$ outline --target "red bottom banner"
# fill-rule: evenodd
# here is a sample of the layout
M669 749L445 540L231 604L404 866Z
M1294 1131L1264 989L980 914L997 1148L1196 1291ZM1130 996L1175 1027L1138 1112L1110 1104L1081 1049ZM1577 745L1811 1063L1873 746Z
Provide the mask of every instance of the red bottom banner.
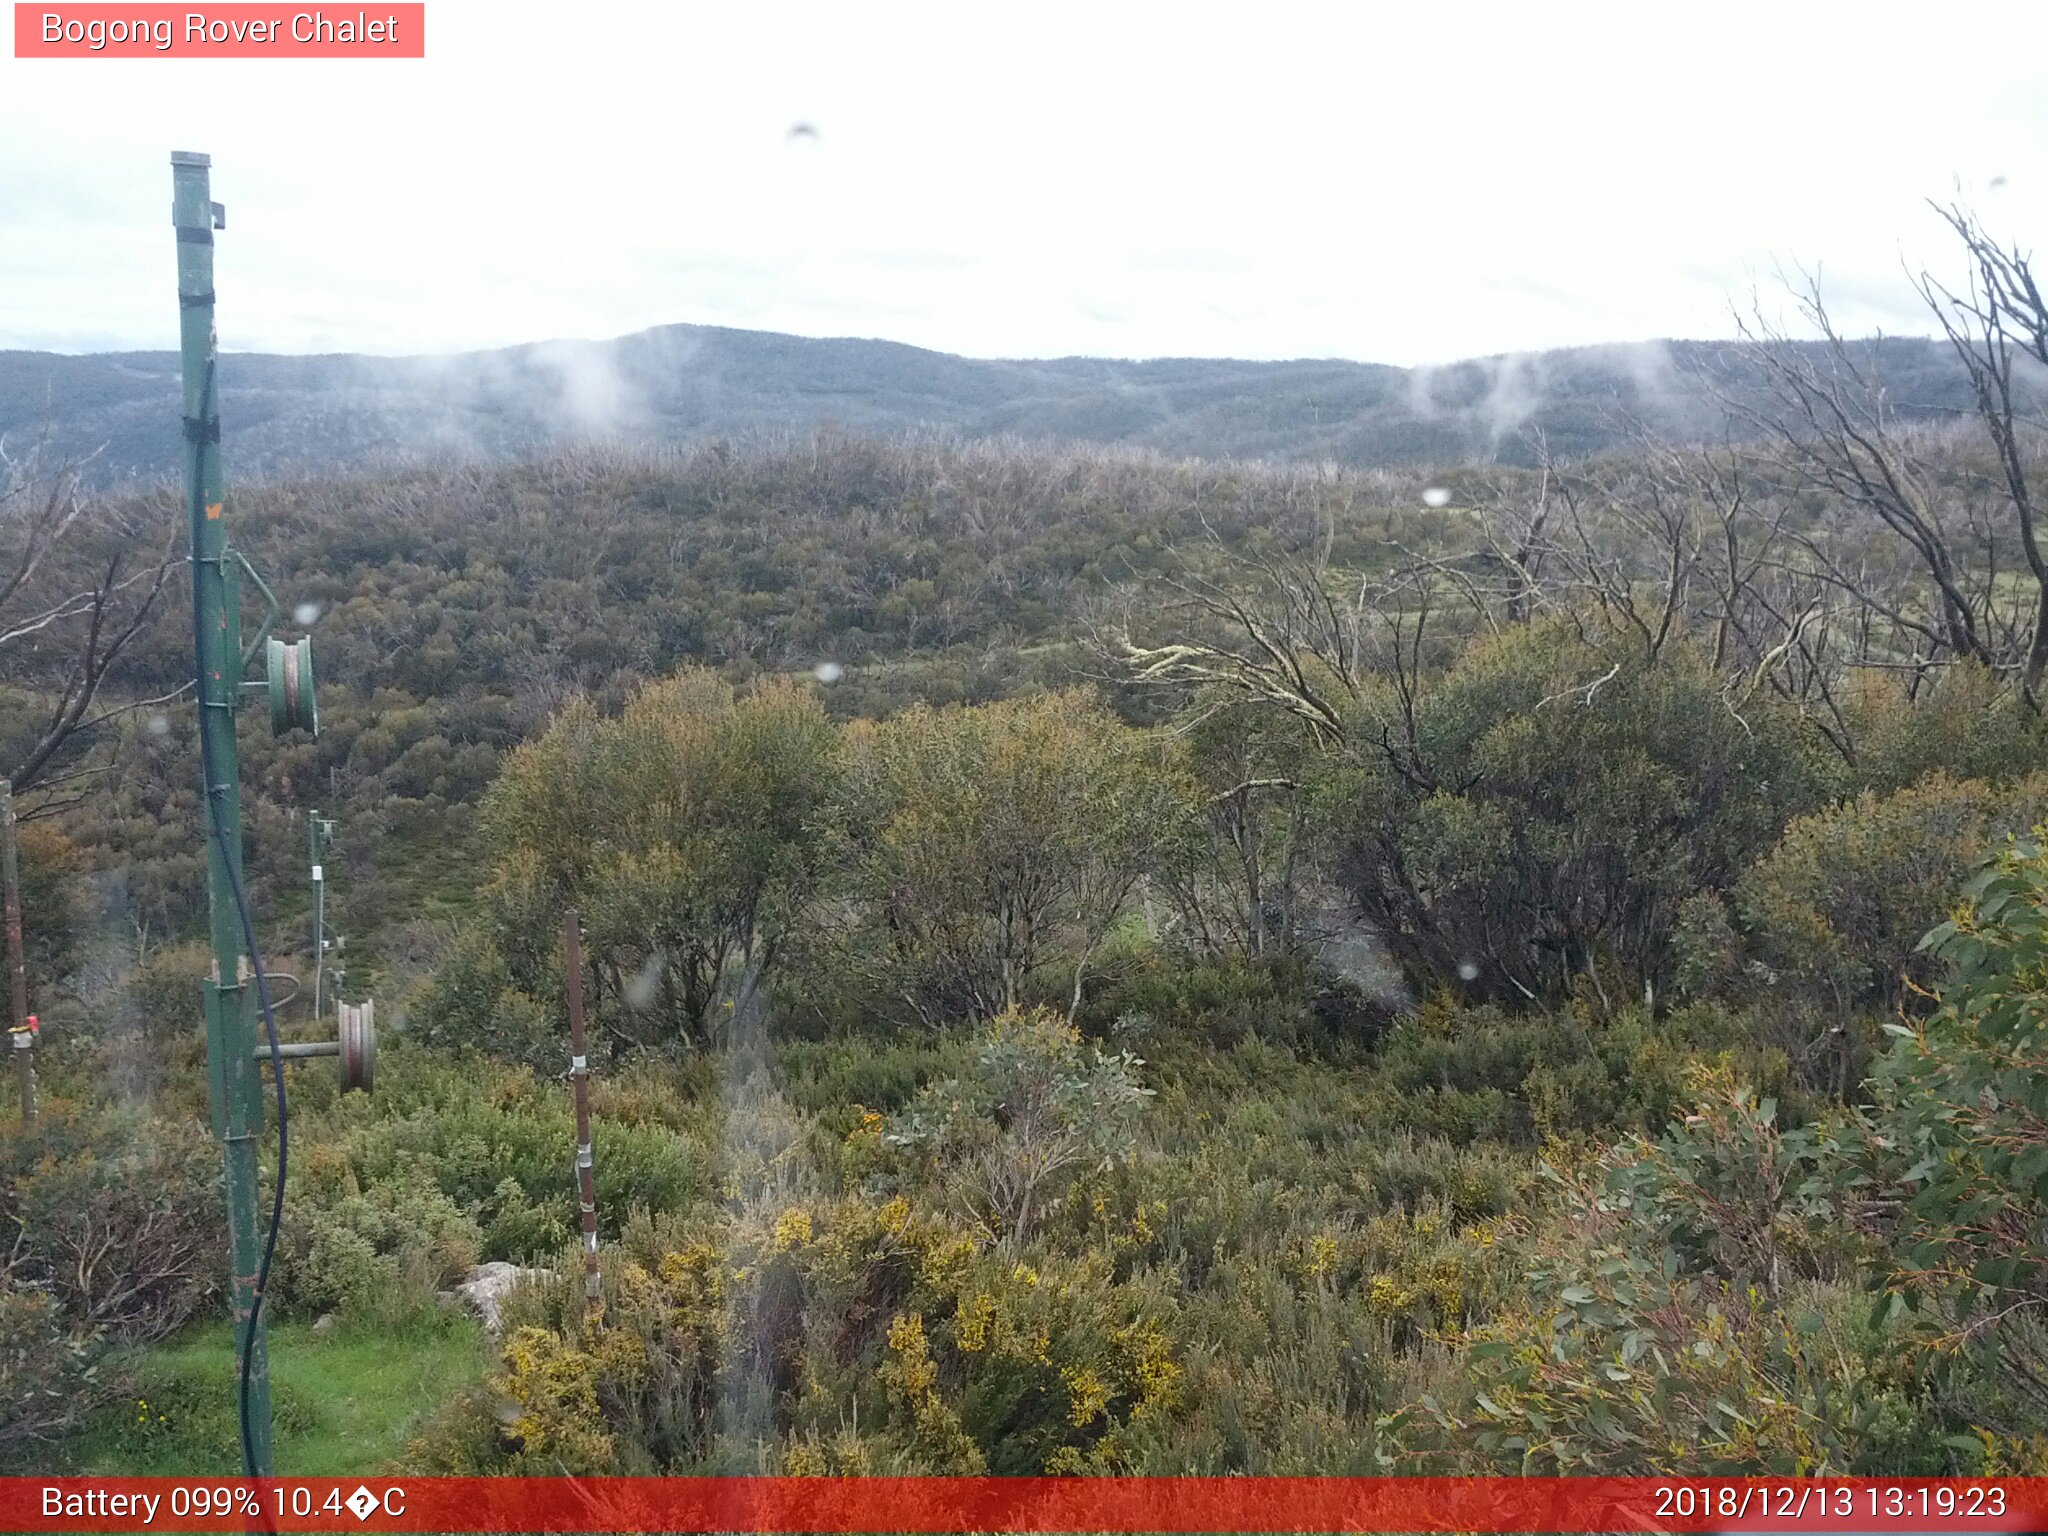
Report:
M1132 1478L882 1477L201 1479L60 1477L0 1479L0 1529L13 1532L347 1531L456 1533L659 1532L889 1533L1012 1532L1873 1532L2048 1531L2048 1478L1974 1480L1667 1478Z

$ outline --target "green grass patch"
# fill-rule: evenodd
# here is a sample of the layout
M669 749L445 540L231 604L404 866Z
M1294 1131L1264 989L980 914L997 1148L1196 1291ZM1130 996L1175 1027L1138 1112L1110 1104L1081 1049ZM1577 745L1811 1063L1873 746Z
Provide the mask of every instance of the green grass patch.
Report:
M343 1329L317 1334L309 1324L289 1323L270 1331L270 1351L276 1471L285 1476L344 1476L375 1471L396 1459L413 1433L449 1396L481 1379L489 1368L489 1349L479 1324L466 1316L429 1316L396 1330ZM77 1473L109 1475L234 1475L240 1468L236 1365L229 1323L215 1319L133 1359L131 1391L95 1416L66 1447Z

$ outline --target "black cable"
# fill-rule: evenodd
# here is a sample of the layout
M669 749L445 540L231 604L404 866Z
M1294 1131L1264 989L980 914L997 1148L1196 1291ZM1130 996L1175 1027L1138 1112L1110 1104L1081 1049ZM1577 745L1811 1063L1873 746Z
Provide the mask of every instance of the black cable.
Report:
M288 1112L278 1033L250 909L217 800L229 787L216 781L206 718L204 620L199 555L204 513L202 476L205 430L193 433L192 516L193 566L192 578L196 682L199 698L202 777L209 833L219 848L254 975L254 981L270 1047L277 1106L278 1163L270 1222L241 1345L238 1407L245 1474L257 1477L250 1413L250 1370L255 1338L282 1218L288 1151ZM215 362L209 358L200 397L200 411L208 413L212 398ZM203 414L202 425L217 428L217 422Z

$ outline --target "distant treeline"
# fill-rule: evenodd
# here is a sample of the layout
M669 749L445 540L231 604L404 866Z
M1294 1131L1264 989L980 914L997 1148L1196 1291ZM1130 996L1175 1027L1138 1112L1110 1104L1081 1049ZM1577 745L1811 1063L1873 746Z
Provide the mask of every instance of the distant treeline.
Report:
M650 445L828 429L870 436L934 430L966 439L1006 436L1042 444L1115 444L1176 454L1370 466L1534 462L1526 434L1539 433L1566 456L1602 452L1624 444L1634 421L1681 440L1717 436L1730 425L1722 394L1753 403L1763 390L1755 349L1747 344L1664 341L1507 355L1413 369L1338 360L973 360L875 340L825 339L676 325L603 342L559 342L435 358L226 354L221 365L223 440L232 480L325 473L385 462L492 462L598 439ZM174 478L178 464L178 357L167 352L86 355L0 351L0 436L16 447L48 427L62 452L95 455L95 473L111 481ZM1893 407L1908 417L1946 417L1971 406L1970 380L1945 343L1913 337L1860 344L1890 381Z

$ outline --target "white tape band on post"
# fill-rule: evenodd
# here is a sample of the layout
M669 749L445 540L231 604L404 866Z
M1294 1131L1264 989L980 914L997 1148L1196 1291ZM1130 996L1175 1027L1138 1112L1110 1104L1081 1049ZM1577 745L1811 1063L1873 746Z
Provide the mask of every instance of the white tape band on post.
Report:
M593 1231L585 1234L585 1246L588 1253L592 1255L596 1254L598 1250L598 1235Z
M580 1168L589 1168L593 1167L592 1149L590 1143L583 1143L578 1146L576 1164Z
M587 1071L587 1060L585 1055L572 1055L572 1073L583 1073Z

